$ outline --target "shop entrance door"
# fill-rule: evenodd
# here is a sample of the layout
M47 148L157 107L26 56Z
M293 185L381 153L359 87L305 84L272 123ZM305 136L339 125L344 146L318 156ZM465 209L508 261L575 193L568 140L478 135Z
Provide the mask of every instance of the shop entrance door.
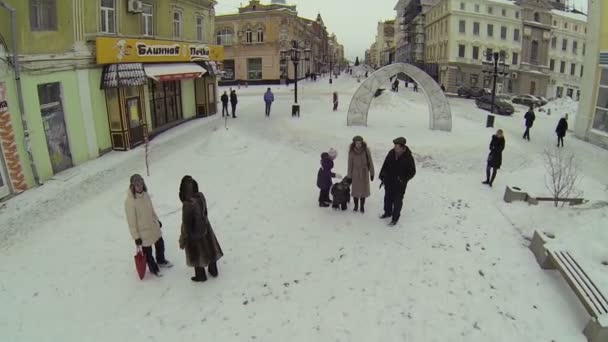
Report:
M64 118L64 113L61 100L61 88L59 82L43 84L38 85L38 92L42 118L47 144L49 156L51 161L52 169L54 174L58 173L73 166L66 126Z
M132 148L144 142L145 135L144 128L144 122L142 116L140 97L130 97L125 100L126 112L129 122L129 132L131 148Z

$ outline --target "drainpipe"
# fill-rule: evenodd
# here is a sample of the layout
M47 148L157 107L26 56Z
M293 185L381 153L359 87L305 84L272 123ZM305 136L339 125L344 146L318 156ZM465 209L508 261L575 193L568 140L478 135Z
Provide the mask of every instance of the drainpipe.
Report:
M17 31L17 25L16 10L0 0L0 6L4 7L10 14L11 26L12 52L13 58L12 58L15 75L18 103L23 130L24 137L23 138L29 162L36 185L40 185L38 173L33 159L31 142L30 140L30 136L24 105L23 93L21 80L20 63L18 50Z

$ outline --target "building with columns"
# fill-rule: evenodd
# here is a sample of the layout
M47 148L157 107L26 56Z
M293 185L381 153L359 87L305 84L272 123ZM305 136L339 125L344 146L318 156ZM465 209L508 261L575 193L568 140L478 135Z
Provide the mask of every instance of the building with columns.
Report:
M454 91L461 86L475 86L491 88L492 78L482 73L482 60L487 60L492 52L504 52L507 56L506 63L510 65L510 72L508 76L500 79L498 91L519 94L529 94L552 97L556 96L559 88L562 96L570 94L576 97L576 85L580 83L583 50L585 45L584 36L586 25L583 15L557 10L556 7L563 8L563 3L546 0L478 0L474 1L454 0L440 0L425 14L425 63L437 63L439 67L439 81L444 84L449 91ZM562 51L560 43L554 49L552 43L560 39L565 40L566 49Z
M285 1L274 1L270 4L263 4L258 0L250 0L248 4L239 8L238 13L216 16L215 25L216 43L225 46L225 59L223 65L223 75L220 84L276 84L286 79L303 78L309 72L320 72L328 68L325 58L329 53L330 41L326 26L320 14L315 20L299 17L296 6L285 4ZM310 61L301 61L298 65L298 72L295 76L295 69L292 61L281 61L281 50L289 49L288 43L293 40L310 42L311 56Z

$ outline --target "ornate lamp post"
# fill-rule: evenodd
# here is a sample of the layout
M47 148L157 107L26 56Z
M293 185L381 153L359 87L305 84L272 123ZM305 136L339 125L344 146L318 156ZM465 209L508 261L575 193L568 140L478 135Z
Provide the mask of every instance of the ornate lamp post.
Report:
M298 103L298 66L301 61L309 61L311 52L310 48L310 43L306 40L296 41L298 40L293 40L288 43L291 47L288 49L282 49L280 52L282 61L291 60L294 66L294 80L295 82L294 103L292 106L292 117L295 116L300 117L300 107ZM287 42L282 42L282 46L283 48L287 46Z
M483 73L492 77L493 78L493 82L491 98L491 113L494 114L495 108L496 86L498 77L506 77L509 73L509 65L505 63L508 56L504 51L498 52L493 52L493 53L487 50L482 54L487 58L482 64L482 69ZM486 123L486 127L494 127L494 115L488 114Z
M332 84L333 84L332 73L333 75L333 64L335 60L335 55L334 55L330 53L329 55L325 55L324 57L324 61L326 64L329 63L329 77L330 75L329 83Z

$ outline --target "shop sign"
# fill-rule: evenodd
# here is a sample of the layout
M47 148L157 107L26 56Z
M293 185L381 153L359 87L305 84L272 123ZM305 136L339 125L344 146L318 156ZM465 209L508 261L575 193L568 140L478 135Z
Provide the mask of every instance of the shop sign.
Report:
M131 63L178 62L188 62L198 60L203 60L222 61L224 58L224 51L223 46L158 40L125 38L96 37L96 58L98 64Z

